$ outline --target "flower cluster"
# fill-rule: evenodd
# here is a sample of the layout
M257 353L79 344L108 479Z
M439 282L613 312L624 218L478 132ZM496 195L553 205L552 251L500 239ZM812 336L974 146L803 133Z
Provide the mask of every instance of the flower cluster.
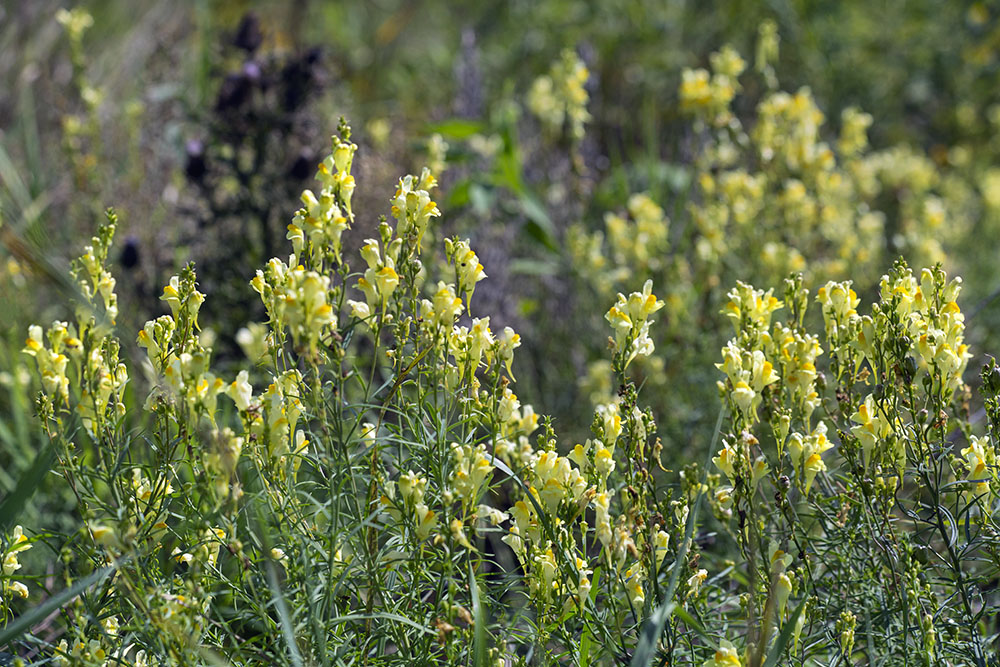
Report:
M710 55L711 72L703 68L683 70L679 93L681 108L690 111L701 120L717 125L724 125L731 118L729 107L740 87L738 80L746 67L746 63L735 50L728 46Z
M259 270L250 284L261 297L275 331L283 332L287 328L291 333L294 345L313 357L317 354L321 338L335 322L333 307L329 303L330 278L315 271L305 269L301 264L291 268L279 259L272 257L264 270ZM378 303L378 296L371 287L372 297Z
M8 600L12 597L24 599L28 598L29 592L25 584L12 578L22 566L19 561L18 554L31 548L32 544L24 534L22 526L16 525L13 529L4 549L0 553L2 557L0 568L1 575L0 580L0 609L9 608Z
M642 292L633 292L627 298L619 292L616 303L608 310L605 317L614 331L614 345L616 362L622 370L638 356L649 356L654 350L654 344L649 335L649 325L653 322L647 318L664 306L664 302L652 294L652 280L646 280Z
M553 63L548 74L538 77L534 82L528 95L528 107L542 122L548 131L558 136L565 130L573 141L580 141L584 135L584 127L591 117L587 109L589 95L586 89L589 73L587 67L573 51L564 49L559 60Z

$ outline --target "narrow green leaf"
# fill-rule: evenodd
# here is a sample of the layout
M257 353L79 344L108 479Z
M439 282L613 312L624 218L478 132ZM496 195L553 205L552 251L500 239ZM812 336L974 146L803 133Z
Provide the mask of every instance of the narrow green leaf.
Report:
M0 532L5 532L16 523L28 501L40 486L50 469L55 458L54 447L50 441L44 447L30 467L21 475L14 490L6 496L0 504Z
M26 185L21 177L18 169L14 164L6 150L0 144L0 181L7 189L15 203L22 212L30 205L32 198Z
M292 664L296 667L303 667L303 661L296 642L291 616L277 579L276 569L273 563L268 560L267 567L267 577L273 603L278 614L283 637L287 646Z
M660 637L667 622L676 608L673 598L686 558L688 547L693 535L694 528L704 495L703 491L697 497L688 515L685 531L685 535L676 559L672 565L668 587L662 599L645 624L631 662L631 667L649 667L656 654ZM708 455L709 461L714 451L721 430L725 409L725 404L720 409ZM707 471L707 463L704 470Z
M777 639L773 645L768 655L763 667L776 667L793 633L799 617L803 611L808 601L808 596L804 596L802 600L791 615L783 627Z
M471 561L469 565L470 586L472 601L474 625L473 648L473 666L478 667L486 667L487 663L486 628L487 619L481 603L475 574Z
M682 607L676 607L673 613L698 635L710 643L714 641L712 637L708 635L701 623L685 609Z
M42 621L91 587L101 582L116 570L118 566L108 566L97 570L86 577L79 580L68 588L47 599L39 605L19 617L0 631L0 647L6 646L11 642L19 638L36 624Z
M336 617L330 620L330 624L333 625L354 621L370 619L377 620L381 619L395 621L407 625L428 635L436 635L437 633L430 628L420 625L413 621L403 616L393 613L375 613L371 614L352 614Z
M437 133L446 138L461 140L482 132L485 130L485 124L480 121L458 118L452 118L433 124L427 126L425 131L429 134Z
M512 275L524 275L546 277L552 276L557 274L559 270L558 264L554 261L541 261L529 259L518 259L509 261L509 270Z
M579 648L578 661L579 667L589 667L589 657L591 642L591 634L589 628L585 626Z

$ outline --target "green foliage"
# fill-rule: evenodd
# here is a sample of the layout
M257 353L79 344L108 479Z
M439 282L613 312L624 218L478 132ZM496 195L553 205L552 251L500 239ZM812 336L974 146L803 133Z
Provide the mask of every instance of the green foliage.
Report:
M993 9L983 4L908 3L861 11L856 3L720 6L617 0L604 3L556 0L453 6L443 3L275 7L201 3L168 18L154 5L127 37L117 6L17 16L40 45L6 62L52 62L42 87L12 85L18 115L0 150L0 304L8 315L0 358L0 649L39 664L556 665L990 664L997 659L1000 370L991 358L977 375L966 365L995 342L996 290L990 243L1000 221ZM131 228L120 252L113 243L123 224L112 211L74 262L59 259L110 200L121 201ZM112 57L129 71L167 62L165 82L143 91L106 75ZM355 133L342 119L324 160L312 151L316 136L346 109L368 121ZM153 24L174 42L157 58L137 48ZM396 181L400 163L429 165ZM1 30L5 52L18 32Z

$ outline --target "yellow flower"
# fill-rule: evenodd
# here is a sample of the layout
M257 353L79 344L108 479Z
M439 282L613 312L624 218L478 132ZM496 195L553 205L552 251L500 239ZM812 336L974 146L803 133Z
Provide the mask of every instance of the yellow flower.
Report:
M736 452L727 443L711 461L732 481L735 481L736 475L735 471L736 457Z
M654 345L648 334L650 322L647 318L665 305L663 301L652 294L652 280L646 280L642 292L632 292L627 299L623 294L619 293L616 302L605 315L605 319L610 323L615 333L615 341L616 351L625 355L625 367L637 356L647 356L653 353Z
M969 447L963 449L961 453L966 459L966 465L968 472L967 480L973 484L973 493L976 497L985 496L984 500L988 500L993 474L991 470L996 464L994 452L987 438L980 438L976 436L972 436Z
M624 577L626 590L633 606L641 607L645 600L645 598L640 576L640 571L638 564L629 568L625 573Z
M738 652L734 645L727 640L722 640L719 648L715 653L713 658L703 663L702 667L741 667L742 663Z
M687 597L693 597L697 596L701 586L707 578L708 572L704 569L700 569L692 575L687 581L688 590Z

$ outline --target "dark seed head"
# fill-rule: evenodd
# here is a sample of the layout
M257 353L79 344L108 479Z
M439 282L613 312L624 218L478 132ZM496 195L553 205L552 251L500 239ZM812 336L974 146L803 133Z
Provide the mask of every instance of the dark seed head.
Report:
M258 16L253 12L248 12L243 18L240 23L233 41L234 45L239 48L251 53L255 52L260 46L263 40L263 35Z
M313 154L306 150L302 150L289 167L289 176L296 180L305 180L315 172L315 158Z
M250 96L252 84L251 80L242 71L228 74L224 79L220 88L215 108L219 111L226 111L240 108L247 102Z
M201 180L207 171L207 165L205 155L205 146L200 140L192 139L187 142L185 146L186 159L185 168L185 173L189 179L196 182Z
M139 241L133 236L128 236L125 240L124 246L121 252L120 259L121 266L126 269L131 269L139 265L140 259Z

